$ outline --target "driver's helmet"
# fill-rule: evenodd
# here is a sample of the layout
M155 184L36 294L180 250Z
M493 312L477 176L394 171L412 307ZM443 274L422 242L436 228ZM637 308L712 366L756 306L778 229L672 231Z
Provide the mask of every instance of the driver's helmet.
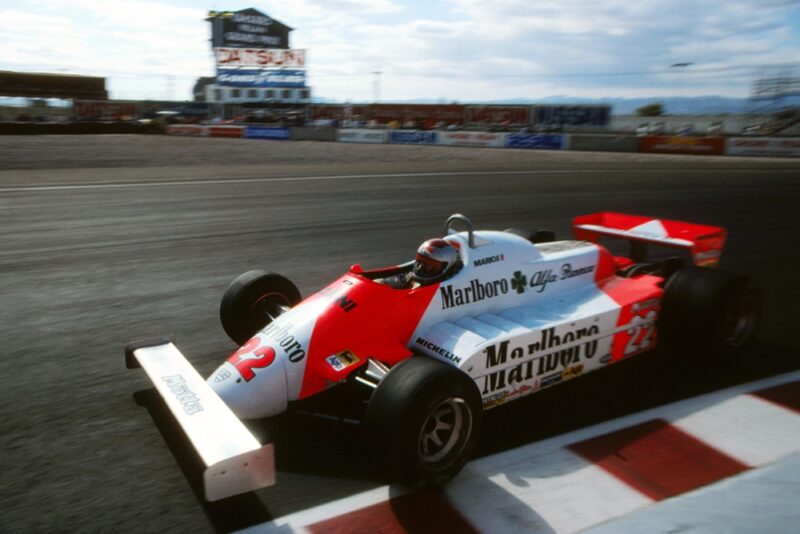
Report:
M455 273L460 265L460 258L459 253L455 246L441 238L427 240L418 248L412 272L414 279L421 284L429 284L443 280Z

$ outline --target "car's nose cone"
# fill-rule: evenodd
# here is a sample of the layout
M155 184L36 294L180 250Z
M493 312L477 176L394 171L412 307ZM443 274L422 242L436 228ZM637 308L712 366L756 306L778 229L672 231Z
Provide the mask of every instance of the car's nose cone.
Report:
M285 411L288 401L286 372L283 360L275 355L275 350L256 337L234 354L209 377L208 382L211 387L239 418L244 419L262 418L276 415Z

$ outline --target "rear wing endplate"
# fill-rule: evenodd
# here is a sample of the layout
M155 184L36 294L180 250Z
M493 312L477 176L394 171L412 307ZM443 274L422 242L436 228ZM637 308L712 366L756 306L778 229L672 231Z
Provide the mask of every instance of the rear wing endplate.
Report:
M274 450L272 443L262 446L230 409L198 373L168 338L130 343L125 350L127 368L142 367L177 421L183 429L204 465L203 481L205 497L208 501L215 501L234 495L273 485L275 481Z
M605 236L626 239L631 241L689 250L695 265L715 268L719 263L727 232L721 227L704 225L608 212L602 212L573 218L573 230L576 238L596 243L600 237Z

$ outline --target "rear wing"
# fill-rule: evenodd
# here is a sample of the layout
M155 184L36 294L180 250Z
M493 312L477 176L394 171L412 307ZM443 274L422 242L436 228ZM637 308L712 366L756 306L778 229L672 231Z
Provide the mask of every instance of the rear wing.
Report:
M621 238L636 243L651 244L668 247L689 250L695 266L716 267L719 263L726 236L725 228L719 227L608 212L602 212L573 218L573 230L576 238L595 243L603 236ZM644 261L638 258L632 258L636 261Z
M203 481L205 496L208 501L215 501L234 495L273 485L275 481L274 450L271 443L262 446L230 409L197 372L169 339L159 338L127 345L125 355L127 368L142 367L186 434L204 465Z

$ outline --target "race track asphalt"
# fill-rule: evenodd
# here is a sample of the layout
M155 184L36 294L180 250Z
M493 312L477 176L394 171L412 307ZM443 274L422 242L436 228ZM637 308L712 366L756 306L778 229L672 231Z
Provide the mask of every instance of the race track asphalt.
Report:
M799 367L800 241L797 222L800 199L800 162L792 160L551 152L128 136L0 137L0 303L0 375L3 470L1 532L72 531L197 532L239 528L380 485L368 463L357 429L314 419L279 421L272 430L277 443L279 481L276 487L214 505L204 505L166 444L166 437L186 465L180 437L160 432L151 415L163 423L143 372L124 369L123 346L134 339L169 333L202 374L208 374L235 348L218 325L219 296L232 278L249 269L272 269L293 279L305 295L321 288L356 262L372 268L409 260L419 243L440 233L445 218L456 211L468 215L478 228L548 228L568 237L571 217L605 209L726 226L729 232L723 267L755 277L765 302L759 337L741 364L685 369L669 365L669 355L658 353L638 358L490 413L478 452L485 455L651 406Z

